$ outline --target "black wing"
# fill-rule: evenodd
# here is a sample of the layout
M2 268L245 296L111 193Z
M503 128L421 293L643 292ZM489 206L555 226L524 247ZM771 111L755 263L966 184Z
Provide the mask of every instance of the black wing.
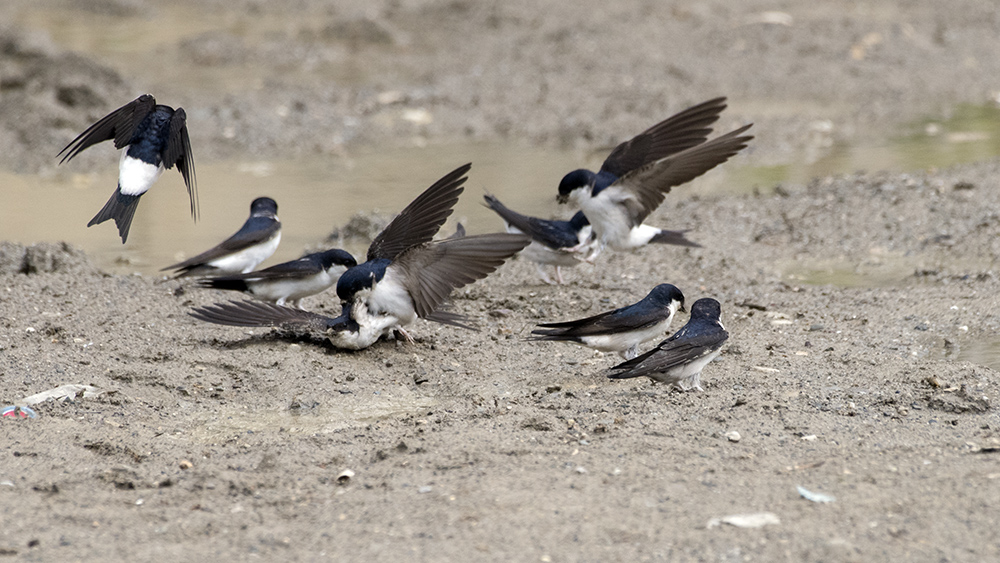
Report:
M89 127L59 152L58 156L65 153L60 163L70 160L82 151L93 145L113 138L116 149L120 149L129 144L138 125L156 106L154 96L145 94L112 112Z
M635 358L612 367L612 371L619 371L608 376L614 379L632 378L665 371L690 362L711 353L720 348L728 338L728 332L716 324L717 330L706 331L691 335L689 329L689 324L651 350Z
M621 199L628 210L634 226L641 224L661 203L674 186L681 185L694 179L729 159L747 146L747 142L754 137L742 134L750 128L751 124L742 127L716 138L644 166L621 177L600 194L607 192L606 196Z
M414 200L378 234L368 249L367 260L392 259L411 246L430 242L452 212L453 208L464 188L461 187L467 179L466 175L471 168L471 163L462 166L443 177L422 193Z
M670 117L631 139L618 145L606 159L601 170L620 176L630 171L705 142L712 130L709 126L717 120L721 111L727 107L725 97L719 97L694 106Z
M572 248L580 243L577 235L567 221L555 221L526 216L509 209L494 196L487 194L483 196L487 203L487 206L495 212L509 225L529 236L534 240L550 248L555 249Z
M183 178L188 191L192 215L196 220L198 216L198 205L194 161L186 121L186 112L181 108L177 108L171 116L169 138L163 155L163 161L165 168L171 168L176 165Z
M296 279L311 275L317 274L323 271L321 263L317 260L312 259L312 254L299 259L275 265L258 271L214 277L202 280L202 285L210 285L215 281L223 282L232 281L250 281L269 280Z
M189 270L224 256L235 253L248 247L269 240L282 228L280 222L270 217L251 217L244 224L239 231L218 245L185 261L160 269L162 270Z
M629 306L606 312L586 318L564 322L539 324L543 329L532 330L532 334L540 336L539 340L549 340L608 334L645 328L663 321L670 313L669 308L649 306L643 301Z

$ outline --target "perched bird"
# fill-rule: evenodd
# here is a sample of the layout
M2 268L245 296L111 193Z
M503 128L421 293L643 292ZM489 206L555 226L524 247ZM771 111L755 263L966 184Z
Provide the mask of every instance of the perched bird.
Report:
M581 209L593 227L594 234L602 244L617 250L631 250L650 243L662 243L686 246L700 246L684 237L685 231L669 231L643 224L644 220L660 205L671 188L688 182L727 160L745 147L752 136L741 135L752 126L748 125L711 140L706 140L719 113L726 107L725 98L716 98L680 112L616 147L606 159L598 174L582 168L569 173L560 182L558 200L562 202L573 200Z
M403 327L413 322L417 317L470 329L465 317L438 309L451 291L485 277L530 243L528 236L501 233L432 240L449 215L457 202L471 164L467 164L448 174L426 190L412 202L378 234L368 249L367 261L347 270L337 282L337 292L342 302L349 305L356 321L360 315L354 305L363 303L365 316L394 318L397 322L392 327L408 337Z
M281 239L281 224L277 214L277 204L272 198L260 197L251 202L250 216L238 231L220 244L187 260L161 269L162 270L176 270L177 277L249 273L276 251Z
M118 187L101 211L88 223L87 227L114 219L123 243L127 240L130 227L140 197L149 190L166 168L176 167L183 177L189 196L192 215L196 220L198 215L194 162L186 122L186 112L182 109L156 104L153 95L144 94L101 119L92 125L61 150L59 155L65 154L60 163L70 160L86 148L106 140L113 140L116 149L128 148L120 157Z
M684 296L678 288L671 284L660 284L641 300L631 305L582 319L564 322L538 324L539 329L533 330L531 340L542 341L565 341L574 342L604 352L617 352L627 360L637 357L639 345L661 335L669 328L676 311L684 311Z
M660 382L669 384L680 390L703 390L700 384L700 374L703 368L720 353L721 347L729 336L721 321L721 305L716 299L703 298L696 301L691 308L691 316L687 324L666 340L644 354L615 366L610 370L618 372L608 376L613 379L621 379L646 376Z
M577 212L569 221L549 220L522 215L508 208L492 195L487 194L483 196L487 206L495 212L503 219L507 232L531 236L532 243L520 253L522 257L536 263L539 274L543 281L549 284L553 283L545 271L543 266L550 265L555 267L556 283L563 284L561 267L572 267L583 261L592 262L600 251L600 247L592 235L592 228L583 212Z
M372 345L397 322L394 318L385 316L373 317L367 314L367 309L360 303L344 307L341 315L337 317L330 317L315 313L268 303L252 301L232 301L192 309L189 314L196 319L216 324L245 327L271 327L291 331L312 333L326 336L332 345L338 348L350 350L361 350ZM358 321L352 313L352 306L356 311Z
M336 284L340 276L349 268L357 265L356 260L346 251L338 249L331 249L323 252L309 254L298 259L253 272L202 279L198 283L203 287L228 290L242 291L258 299L282 305L288 303L294 307L300 307L303 298L317 294Z

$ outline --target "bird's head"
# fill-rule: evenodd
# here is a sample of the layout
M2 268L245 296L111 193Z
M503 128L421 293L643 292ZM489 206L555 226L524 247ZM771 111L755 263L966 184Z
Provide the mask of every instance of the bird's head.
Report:
M587 190L592 186L595 176L593 172L585 169L579 169L566 174L559 184L559 192L557 198L558 203L567 203L576 190Z

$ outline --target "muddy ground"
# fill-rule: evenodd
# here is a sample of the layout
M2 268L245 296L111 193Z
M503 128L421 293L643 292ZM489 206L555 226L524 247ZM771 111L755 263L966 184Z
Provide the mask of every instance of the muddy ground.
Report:
M1000 251L1000 162L993 160L945 170L841 175L744 195L688 197L676 189L651 222L690 229L704 249L651 248L570 270L564 287L540 284L532 265L517 260L454 296L454 306L481 324L477 333L417 321L414 344L383 342L356 354L333 350L317 337L201 324L186 311L228 297L158 277L105 275L77 250L56 241L0 246L0 399L6 404L65 383L92 384L100 396L37 404L38 419L0 419L0 555L28 561L169 559L647 561L980 561L1000 559L997 375L985 354L971 364L965 351L995 344L1000 323L996 262ZM769 163L882 132L928 112L944 115L958 103L988 104L1000 88L996 47L1000 18L991 2L936 2L784 4L713 2L578 2L574 11L528 2L293 3L292 9L259 2L205 3L206 17L232 13L277 24L254 43L225 29L158 45L153 52L194 69L256 72L259 88L229 91L157 82L155 70L124 72L130 65L67 52L40 32L7 28L0 38L0 166L45 175L64 139L139 90L154 89L203 119L192 140L206 160L246 153L335 155L354 146L447 142L465 138L592 147L611 145L689 103L726 93L732 100L719 129L753 120L757 137L743 162ZM524 341L535 322L578 317L633 302L661 281L675 283L692 301L705 295L720 299L732 339L703 375L703 393L679 393L644 380L608 381L605 372L618 359L568 345ZM87 1L74 8L113 18L156 19L163 8L148 2ZM760 528L707 525L711 519L765 511L780 521ZM363 70L344 84L307 71L340 64ZM335 313L332 295L308 301L313 310ZM827 285L814 283L817 261L836 274ZM798 486L836 499L816 504L799 496ZM39 4L14 1L0 8L10 17ZM420 178L414 194L435 178Z

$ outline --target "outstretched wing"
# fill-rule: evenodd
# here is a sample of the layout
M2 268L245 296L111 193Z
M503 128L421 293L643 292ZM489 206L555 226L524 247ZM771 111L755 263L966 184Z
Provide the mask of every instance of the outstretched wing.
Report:
M129 144L137 126L155 107L156 103L152 95L144 94L131 102L115 110L92 125L79 135L59 152L57 156L65 154L60 163L71 159L90 146L113 138L116 149L120 149Z
M702 103L682 111L651 127L642 133L618 145L607 158L600 169L619 177L633 170L702 143L707 139L712 130L709 126L717 120L721 111L727 107L725 97L720 97Z
M387 276L391 272L399 272L412 299L418 316L437 320L431 317L452 291L487 276L503 264L505 260L521 250L530 243L531 239L523 235L503 233L495 233L433 242L409 249L400 255L387 269Z
M464 188L461 187L467 179L466 175L471 168L471 163L458 168L440 179L422 193L414 200L378 234L368 249L367 260L386 259L392 260L403 251L412 246L430 242L452 212L453 208Z
M746 147L748 142L753 136L741 134L751 128L750 124L711 140L643 166L624 175L598 194L598 198L607 198L625 207L632 227L641 224L663 201L666 195L673 187L689 182L727 160Z
M195 318L210 323L232 326L251 327L270 327L313 332L321 332L334 327L339 323L349 321L346 315L334 318L310 312L263 302L247 300L243 301L233 301L194 308L188 314Z

